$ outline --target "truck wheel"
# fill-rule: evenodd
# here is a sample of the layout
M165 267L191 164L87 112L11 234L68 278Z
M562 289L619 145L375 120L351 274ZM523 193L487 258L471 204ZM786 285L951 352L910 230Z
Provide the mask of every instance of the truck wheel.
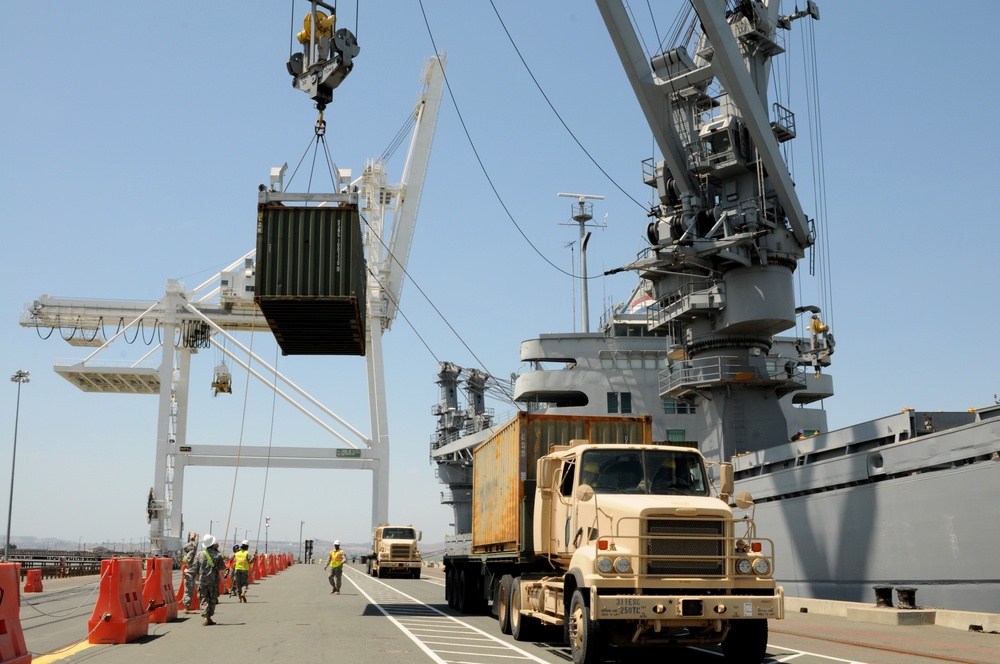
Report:
M582 591L578 589L573 593L567 618L569 627L569 643L574 664L596 664L603 660L603 649L601 641L600 626L598 622L591 619L590 610Z
M373 576L372 564L371 560L367 560L367 572L369 576Z
M450 566L446 568L445 577L445 593L447 604L450 608L455 609L457 604L456 601L456 583L454 567Z
M513 580L510 591L509 610L510 633L516 641L535 641L540 631L541 623L537 618L523 615L520 610L522 599L521 579L519 577Z
M381 566L379 566L376 570L376 577L380 579L384 577L385 575Z
M420 579L421 575L421 569L419 568L414 568L411 575L413 579Z
M513 579L510 575L504 575L500 580L497 594L496 605L497 615L500 631L504 634L511 634L511 623L510 618L511 612L510 597Z
M752 620L739 620L730 622L730 630L725 640L722 644L722 650L727 664L761 664L766 655L768 636L768 624L766 619L754 619Z

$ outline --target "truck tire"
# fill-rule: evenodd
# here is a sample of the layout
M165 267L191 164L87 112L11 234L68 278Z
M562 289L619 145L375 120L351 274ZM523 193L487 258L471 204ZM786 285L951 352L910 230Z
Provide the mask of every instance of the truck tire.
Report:
M380 579L384 577L385 575L381 566L379 566L376 571L376 577Z
M414 568L412 571L411 575L413 579L420 579L421 575L421 569L419 568Z
M739 620L730 622L730 630L722 645L722 649L726 664L761 664L766 655L768 636L768 624L766 619L754 619L750 620Z
M455 609L457 608L456 594L456 579L455 568L452 566L447 566L445 574L445 594L447 603L450 608Z
M511 612L510 597L513 581L512 575L504 575L499 582L499 587L497 593L496 606L498 622L501 633L511 635L511 623L510 618Z
M519 608L521 604L521 578L514 579L511 586L509 604L509 611L510 633L516 641L536 641L541 628L541 623L537 618L523 615Z
M367 572L369 576L373 576L372 562L370 558L367 562Z
M573 594L567 619L569 628L569 644L574 664L596 664L603 661L604 649L601 636L600 624L591 618L590 610L583 592L578 588Z

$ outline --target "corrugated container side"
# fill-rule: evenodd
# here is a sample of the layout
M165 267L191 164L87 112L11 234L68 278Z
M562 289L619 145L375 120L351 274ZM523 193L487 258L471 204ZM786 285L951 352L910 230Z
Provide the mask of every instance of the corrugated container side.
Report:
M268 205L258 209L257 258L255 285L255 299L285 354L364 354L365 294L367 275L361 237L360 220L356 206L326 207L304 207Z
M522 412L474 450L473 481L473 553L526 551L532 549L530 520L532 513L538 459L548 453L552 445L564 445L575 439L586 439L596 443L617 443L650 444L652 440L652 418L648 416L631 418L546 415L533 415Z

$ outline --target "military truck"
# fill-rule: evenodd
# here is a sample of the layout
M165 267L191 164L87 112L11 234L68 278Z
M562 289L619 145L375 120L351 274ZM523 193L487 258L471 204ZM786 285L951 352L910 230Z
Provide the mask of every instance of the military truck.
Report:
M730 502L733 486L732 465L718 465L719 491L714 495L705 460L695 448L652 444L650 418L580 417L521 413L473 451L473 533L448 539L444 558L447 604L465 613L480 613L491 607L502 631L521 641L536 639L543 627L561 628L576 664L602 662L611 648L720 644L727 663L760 664L766 653L769 619L783 618L783 591L774 580L773 543L756 535L751 512L735 518ZM742 493L734 499L738 510L751 510L752 498Z
M372 551L366 558L368 574L381 578L390 575L404 575L416 579L421 577L422 561L417 543L422 537L422 532L414 530L412 526L396 526L384 524L374 528Z

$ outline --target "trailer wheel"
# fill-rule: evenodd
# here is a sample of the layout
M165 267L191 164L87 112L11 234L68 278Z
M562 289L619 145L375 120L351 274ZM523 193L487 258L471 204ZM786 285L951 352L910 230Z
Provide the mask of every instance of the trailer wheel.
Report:
M497 614L500 631L504 634L511 634L511 623L510 618L511 614L510 597L513 579L510 575L504 575L500 580L496 603Z
M455 580L454 567L450 565L445 569L445 594L447 605L454 610L456 608L455 593Z
M755 619L751 620L739 620L730 622L730 630L722 645L722 650L727 664L761 664L766 655L768 636L768 624L766 619Z
M520 610L522 599L521 578L513 579L510 592L509 615L511 634L516 641L532 641L537 639L542 624L537 618L523 615Z
M596 664L603 660L603 644L601 643L600 626L598 622L591 619L590 610L583 592L578 588L573 594L567 619L569 628L569 643L574 664Z

